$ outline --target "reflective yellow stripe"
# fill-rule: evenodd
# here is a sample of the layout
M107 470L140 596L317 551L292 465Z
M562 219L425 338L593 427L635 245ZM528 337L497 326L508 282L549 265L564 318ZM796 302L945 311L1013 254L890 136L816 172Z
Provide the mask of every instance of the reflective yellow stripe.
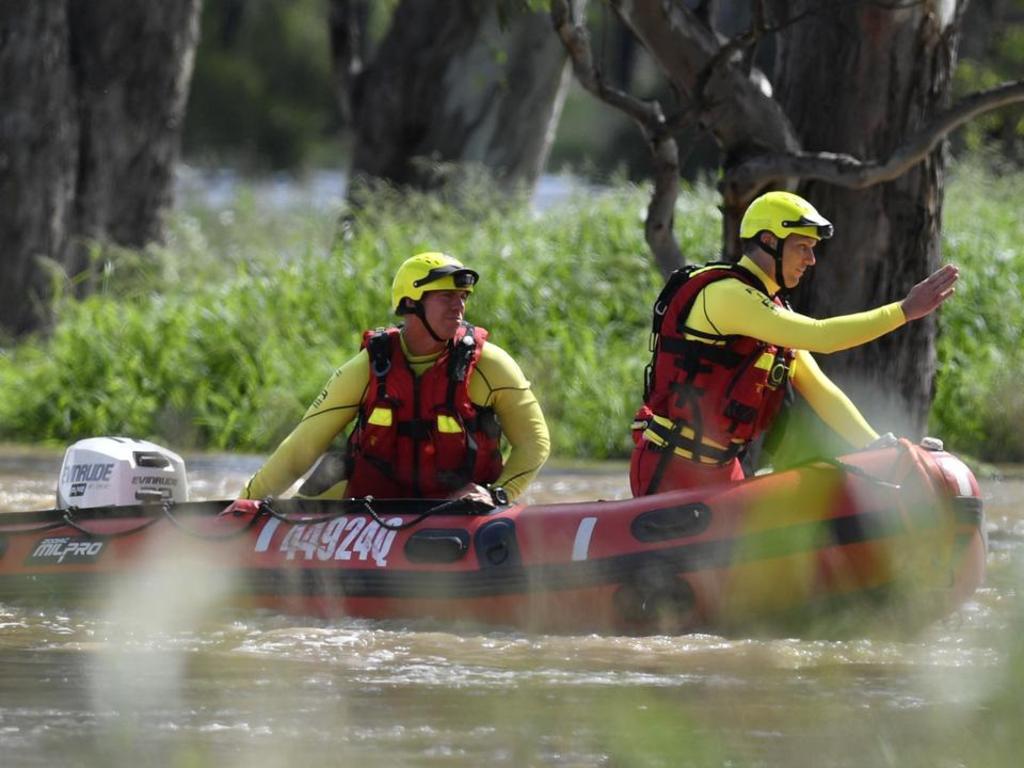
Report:
M775 355L765 352L758 359L755 364L755 367L761 369L770 371L772 368Z
M375 407L369 416L368 423L377 426L391 427L393 423L393 413L392 409L380 407Z
M655 445L664 446L665 442L659 435L655 434L650 430L645 430L643 436L647 440ZM654 421L663 426L671 429L674 423L669 419L655 414L650 418ZM702 438L702 443L720 450L726 450L725 446L707 438ZM680 447L675 447L673 452L684 458L689 459L693 458L691 452ZM684 425L679 433L684 437L692 440L694 436L694 431L688 426ZM707 464L718 464L713 458L702 456L699 462Z
M439 433L450 434L457 434L463 431L457 419L448 415L439 415L437 418L437 428Z

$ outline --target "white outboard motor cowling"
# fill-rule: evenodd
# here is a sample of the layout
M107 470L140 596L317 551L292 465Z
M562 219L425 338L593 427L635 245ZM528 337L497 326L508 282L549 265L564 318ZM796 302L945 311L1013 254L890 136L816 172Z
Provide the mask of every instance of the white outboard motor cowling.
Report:
M176 503L188 501L188 486L185 464L179 455L151 442L122 437L97 437L78 441L66 450L61 468L57 491L57 507L61 509L109 506L120 506L169 501Z

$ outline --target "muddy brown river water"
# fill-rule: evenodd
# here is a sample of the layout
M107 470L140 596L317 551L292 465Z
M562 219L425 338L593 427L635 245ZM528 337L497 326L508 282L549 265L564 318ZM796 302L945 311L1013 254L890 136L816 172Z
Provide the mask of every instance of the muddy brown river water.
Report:
M1017 766L1024 737L1024 475L983 480L990 544L988 584L956 615L908 641L727 638L710 635L637 637L551 636L421 625L393 625L351 620L330 622L223 608L203 585L171 584L163 602L133 600L130 588L101 610L0 604L0 766L246 766L808 766ZM0 511L52 507L60 454L47 449L0 448ZM583 470L546 470L530 495L536 501L625 497L625 467L617 465ZM258 457L187 456L193 498L229 498L257 465Z

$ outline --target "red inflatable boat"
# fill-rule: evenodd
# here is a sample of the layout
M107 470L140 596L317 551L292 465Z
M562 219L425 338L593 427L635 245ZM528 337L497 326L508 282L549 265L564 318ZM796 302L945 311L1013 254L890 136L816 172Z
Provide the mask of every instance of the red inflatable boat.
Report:
M0 600L103 598L119 579L139 584L183 569L229 579L231 596L244 604L304 615L479 623L553 632L674 633L701 630L731 633L847 634L877 628L908 633L954 611L982 582L985 566L984 520L978 485L971 471L954 455L901 440L898 444L727 485L629 500L511 506L482 512L461 502L361 499L334 501L190 502L181 500L174 459L135 441L124 441L131 496L112 505L84 505L99 483L116 484L119 461L66 458L62 474L62 509L0 514Z

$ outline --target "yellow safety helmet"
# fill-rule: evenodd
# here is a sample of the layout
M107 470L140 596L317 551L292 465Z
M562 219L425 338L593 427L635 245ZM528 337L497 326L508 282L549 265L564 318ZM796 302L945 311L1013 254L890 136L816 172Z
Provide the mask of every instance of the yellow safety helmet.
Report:
M463 290L471 293L480 276L477 272L466 267L458 260L446 254L438 252L425 252L413 256L402 263L394 277L391 294L391 303L396 314L405 314L408 310L402 309L402 300L407 298L417 303L425 292L441 290Z
M740 224L740 239L755 238L760 231L769 231L781 240L792 234L804 235L819 240L831 238L834 231L833 225L826 219L808 202L796 194L783 191L771 191L755 199L746 210Z

